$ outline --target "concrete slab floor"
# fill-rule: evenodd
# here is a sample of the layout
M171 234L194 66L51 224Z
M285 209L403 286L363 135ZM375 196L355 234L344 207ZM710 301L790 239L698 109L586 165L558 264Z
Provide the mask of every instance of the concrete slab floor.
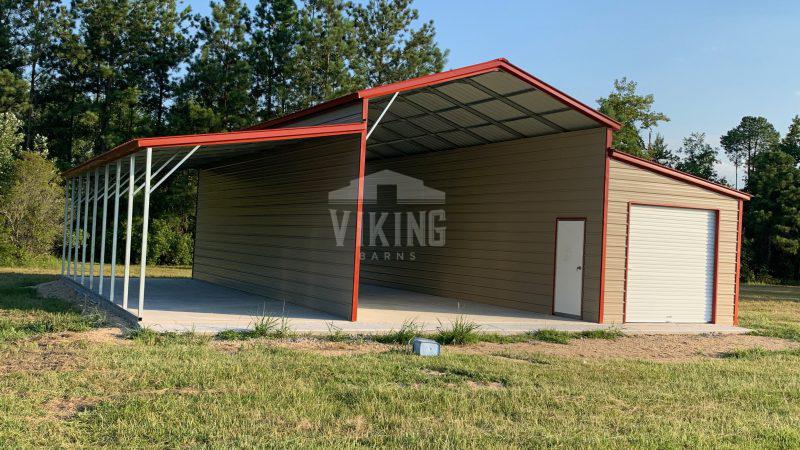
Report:
M347 332L374 333L400 329L404 321L413 320L427 331L434 331L440 324L447 326L460 316L480 325L480 332L516 333L541 329L552 329L566 331L580 331L607 328L617 328L632 334L663 334L742 333L748 331L744 328L706 324L640 324L604 325L556 316L540 314L492 305L364 284L361 287L357 322L351 322L331 314L289 303L285 303L206 282L187 278L153 278L147 280L145 301L141 324L161 331L179 331L216 332L226 329L242 329L251 327L261 316L286 317L295 332L324 333L335 327ZM138 278L130 279L128 311L136 316L138 303ZM117 279L115 285L115 303L121 306L123 279ZM102 296L108 299L108 291Z

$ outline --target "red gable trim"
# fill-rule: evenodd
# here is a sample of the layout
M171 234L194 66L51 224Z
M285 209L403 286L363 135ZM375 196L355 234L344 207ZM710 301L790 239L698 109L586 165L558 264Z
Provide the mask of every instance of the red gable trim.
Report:
M71 177L122 158L145 148L186 147L200 145L205 146L224 145L321 137L350 134L360 134L363 130L363 123L350 124L326 125L307 127L281 128L262 130L171 136L135 139L120 145L77 166L62 173L63 177Z
M743 200L749 200L752 196L744 192L733 189L675 169L613 149L608 149L609 156L617 160L657 173L713 191L724 195Z
M366 89L316 105L316 106L258 124L248 128L248 130L268 128L282 124L328 110L347 103L353 102L359 99L369 99L439 84L454 80L476 76L495 71L502 70L520 79L588 117L613 130L620 130L621 124L528 73L504 59L500 58L482 63L389 84Z

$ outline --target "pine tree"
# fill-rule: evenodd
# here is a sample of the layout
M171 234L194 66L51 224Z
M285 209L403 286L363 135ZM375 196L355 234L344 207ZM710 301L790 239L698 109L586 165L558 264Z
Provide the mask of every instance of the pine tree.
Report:
M693 133L688 137L683 139L683 145L679 152L684 156L682 160L676 164L676 169L715 182L724 182L719 177L715 169L714 165L720 161L717 158L717 150L705 142L705 133Z
M294 94L300 108L334 98L354 90L356 85L351 76L348 65L355 53L353 26L352 20L345 13L346 3L340 0L305 0L299 15L298 26L298 44L296 50L296 62L293 80Z
M353 19L357 49L352 65L359 87L364 88L403 80L443 70L448 52L439 48L435 40L435 29L432 21L424 23L419 28L414 28L414 24L419 20L419 11L411 7L412 0L371 0L366 4L352 4L348 12Z
M679 156L670 150L663 137L661 134L657 134L653 141L651 148L648 155L649 159L657 163L670 167L674 167L680 160Z
M21 15L24 10L23 6L19 0L0 0L0 71L7 70L18 76L21 75L24 64L24 58L20 43L21 36L19 31L22 25L22 20Z
M720 143L725 152L736 167L737 186L738 184L738 167L743 164L746 170L744 175L749 178L751 171L753 158L761 152L775 147L778 143L779 135L772 124L764 117L747 116L742 118L740 124L721 137Z
M36 126L40 119L41 105L44 100L42 94L43 86L52 81L53 74L46 70L42 70L43 66L47 67L47 61L54 56L55 49L54 45L63 27L67 25L63 20L63 7L60 1L54 0L24 0L22 4L25 12L21 20L24 38L22 39L28 76L27 76L30 106L25 119L26 127L26 146L32 147Z
M253 69L253 95L258 101L259 111L258 116L261 121L284 114L292 108L290 101L290 82L296 61L294 53L298 43L298 35L297 26L299 13L294 0L260 0L255 9L252 28L252 44L249 56L250 63Z
M137 9L139 30L137 39L143 55L137 59L136 71L142 75L140 82L142 105L151 119L152 134L161 135L166 132L166 115L168 103L174 96L178 83L178 73L181 67L193 53L196 44L190 33L190 8L178 9L176 0L141 0Z
M211 2L211 17L200 18L198 36L200 47L188 70L188 73L181 88L180 100L173 111L172 121L183 132L212 132L237 129L252 124L255 116L255 102L251 96L252 80L252 70L244 56L248 50L247 36L250 24L249 10L238 0L225 0L221 3Z
M800 279L800 169L797 168L796 161L791 155L779 150L765 150L754 157L752 171L748 179L748 187L754 196L745 210L744 225L748 237L745 241L747 245L746 251L752 261L750 271L759 274L767 274L780 278L794 280Z
M796 115L792 120L787 133L781 142L780 146L781 150L795 158L796 162L800 165L800 115Z

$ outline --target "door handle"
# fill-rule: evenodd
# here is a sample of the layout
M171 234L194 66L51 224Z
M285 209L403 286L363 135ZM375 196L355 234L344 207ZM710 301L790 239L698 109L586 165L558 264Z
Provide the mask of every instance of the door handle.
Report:
M577 266L576 270L582 270L582 266Z

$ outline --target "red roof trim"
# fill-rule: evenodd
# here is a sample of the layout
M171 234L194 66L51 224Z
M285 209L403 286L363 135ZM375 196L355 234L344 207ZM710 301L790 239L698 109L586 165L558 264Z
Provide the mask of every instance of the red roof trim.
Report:
M272 128L278 125L303 118L310 115L323 112L341 105L347 104L353 102L358 101L359 97L357 93L352 93L347 95L324 102L309 108L305 109L283 116L272 119L243 129L245 131Z
M707 189L728 196L743 200L749 200L752 196L742 191L736 190L720 184L712 182L696 176L644 159L613 149L608 149L609 156L617 160L657 173Z
M70 177L79 174L132 154L143 148L187 147L199 145L206 146L287 140L362 133L363 124L359 123L349 124L325 125L306 127L282 128L262 130L230 132L143 138L131 140L89 160L78 166L63 172L61 176Z
M590 118L616 131L622 127L619 123L539 79L512 64L504 58L494 60L470 66L416 78L409 80L359 91L358 95L363 98L373 98L400 92L443 83L448 81L475 76L498 70L504 71L530 84L536 88Z
M420 88L443 83L457 79L471 77L498 70L500 66L501 60L494 60L486 62L423 76L389 84L366 89L358 91L359 97L369 99L391 94Z
M328 110L347 103L353 102L359 99L369 99L439 84L450 81L479 75L490 72L502 70L520 79L588 117L613 130L620 130L621 124L572 97L535 77L509 62L505 58L501 58L477 64L367 89L361 90L356 93L334 99L280 118L273 119L247 128L248 130L268 128Z

